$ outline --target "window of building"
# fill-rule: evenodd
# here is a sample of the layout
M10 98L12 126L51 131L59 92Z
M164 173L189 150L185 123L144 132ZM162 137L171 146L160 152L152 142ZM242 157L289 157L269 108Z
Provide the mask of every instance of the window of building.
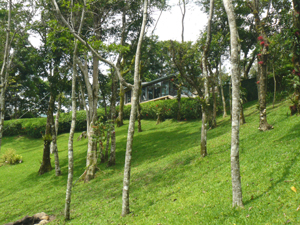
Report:
M126 103L130 103L131 101L131 91L128 91L125 93L126 97Z
M153 87L148 87L148 98L149 100L153 99Z
M163 81L162 84L161 92L162 96L170 95L169 94L169 81Z
M148 100L147 99L147 87L143 87L142 90L141 102Z

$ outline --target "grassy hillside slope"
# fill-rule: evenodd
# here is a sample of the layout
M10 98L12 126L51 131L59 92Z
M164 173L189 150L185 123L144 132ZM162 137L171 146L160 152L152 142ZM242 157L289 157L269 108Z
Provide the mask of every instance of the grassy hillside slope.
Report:
M300 224L300 211L296 211L300 204L299 193L291 190L293 186L300 192L300 138L300 116L287 116L289 102L284 102L268 108L268 121L275 129L264 133L258 130L258 112L254 103L250 103L246 106L245 113L247 123L241 126L240 141L240 156L244 209L234 210L231 206L230 149L230 118L217 118L218 128L208 131L208 156L202 159L200 155L200 133L201 121L183 122L166 121L156 126L154 121L142 121L143 132L139 134L136 130L133 148L133 157L130 196L131 215L121 218L122 181L127 129L127 125L117 129L117 165L111 169L102 164L96 178L87 184L78 181L73 190L71 212L72 220L65 222L63 218L67 175L67 150L68 134L58 135L58 146L63 176L56 177L54 171L38 177L38 171L42 155L43 143L41 139L30 139L21 136L4 138L1 153L12 147L23 157L24 163L17 165L0 167L0 225L42 211L57 217L51 224L168 224L281 224ZM84 172L87 140L77 141L79 133L75 134L74 150L75 165L74 172L75 180Z

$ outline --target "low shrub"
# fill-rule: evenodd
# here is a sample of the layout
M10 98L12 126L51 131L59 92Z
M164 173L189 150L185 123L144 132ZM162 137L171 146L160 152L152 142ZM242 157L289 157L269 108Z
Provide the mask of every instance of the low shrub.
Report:
M14 165L14 164L18 164L23 162L22 157L22 156L16 154L16 151L13 149L8 149L1 157L1 161L4 163Z

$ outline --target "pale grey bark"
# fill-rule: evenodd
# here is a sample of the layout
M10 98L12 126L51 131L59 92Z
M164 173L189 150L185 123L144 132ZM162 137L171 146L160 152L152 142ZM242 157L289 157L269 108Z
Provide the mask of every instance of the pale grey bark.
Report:
M204 89L205 89L204 93L204 97L205 103L202 104L202 118L201 137L201 156L204 157L207 155L207 145L206 147L207 139L207 117L208 113L209 97L208 75L207 61L211 39L211 23L213 15L214 5L214 0L210 0L210 9L208 22L207 29L207 37L206 42L204 48L202 59L203 74L204 80Z
M240 111L239 107L240 103L240 85L239 62L239 53L238 32L232 2L231 0L223 0L224 6L227 14L230 30L231 53L232 83L232 125L231 148L231 166L232 188L232 203L233 207L243 207L242 198L242 193L240 172L239 153L239 132L240 120L239 122L240 115Z
M85 182L87 182L94 178L97 167L97 143L95 139L93 137L95 134L93 126L95 126L95 122L97 121L97 111L98 95L99 89L98 74L98 70L99 62L98 58L94 55L93 58L93 82L92 80L93 85L90 84L88 76L87 77L85 73L85 81L88 92L89 114L89 118L90 124L87 131L88 141L88 145L87 158L86 162L87 170L85 178Z
M10 39L11 19L11 15L12 1L10 0L8 2L8 18L6 32L6 38L2 65L0 73L0 92L1 90L0 97L0 152L1 150L2 143L3 129L4 123L5 105L5 93L7 85L8 71L7 73L8 66L8 62L10 47Z
M180 2L179 4L182 16L182 21L181 26L182 24L182 30L181 34L182 44L184 41L184 22L186 11L186 4L185 0L181 0L182 2L183 8L181 8Z
M110 131L107 132L106 145L104 158L106 162L108 159L108 152L110 140Z
M89 79L88 68L87 60L85 60L84 65L77 56L76 61L83 75L87 92L88 98L88 102L89 108L86 107L87 123L87 130L88 144L86 164L87 169L85 176L85 182L87 182L94 178L97 166L97 142L93 139L94 131L93 125L94 126L97 119L97 111L98 95L99 89L98 74L98 70L99 62L97 57L93 54L93 69L92 86ZM80 88L83 96L83 89L81 84Z
M123 125L124 125L123 120L124 103L125 91L122 82L120 82L120 94L119 92L120 98L119 113L117 121L117 126L119 127ZM126 26L126 11L128 10L129 4L129 3L125 1L125 5L123 9L122 18L122 30L121 41L121 45L125 46L125 42L126 36L125 38ZM124 66L121 65L121 60L122 54L120 54L118 60L118 64L117 64L122 72L121 75L123 78L124 74L124 70L123 72Z
M88 67L87 63L87 59L85 59L83 64L77 56L75 59L77 64L82 72L86 86L88 97L88 101L89 107L87 111L87 129L88 145L86 165L85 182L87 182L92 179L93 179L96 171L97 165L97 144L95 140L93 140L94 131L93 127L97 119L97 109L99 86L98 77L98 73L99 59L104 60L102 61L109 62L103 58L85 41L81 38L79 34L74 29L65 19L61 13L57 4L56 0L52 0L56 10L61 20L70 30L74 37L88 47L92 51L93 55L93 65L92 86L89 80ZM94 17L94 26L98 25L97 17ZM97 31L96 38L99 38L98 31L96 28ZM83 16L81 19L81 25L83 22ZM84 8L86 5L86 1L84 1Z
M215 88L218 86L212 85L212 89L213 103L213 110L212 119L212 123L211 127L214 128L217 126L216 120L217 114L217 101L216 97L217 93L215 93Z
M138 128L138 132L142 132L142 128L141 117L141 111L140 100L142 92L142 91L141 87L142 89L141 83L142 83L140 79L139 85L139 89L137 101L137 112Z
M108 162L108 166L112 166L115 165L116 153L116 139L115 130L116 112L116 103L117 85L117 78L115 73L112 73L112 90L111 105L110 109L111 113L112 127L110 137L111 135L111 147L110 156Z
M78 41L74 38L75 47L74 45L73 57L73 61L72 88L72 93L71 97L72 101L72 119L69 138L68 145L68 173L67 186L66 195L65 208L64 215L66 220L70 220L71 195L72 191L73 181L73 166L74 162L73 157L73 141L75 129L76 121L76 86L77 68L76 66ZM83 20L85 14L85 10L86 0L84 0L84 7L82 11L80 22L79 26L78 33L81 33L82 26Z
M75 96L76 88L76 75L77 77L76 70L76 57L77 41L75 41L75 48L73 58L73 65L72 86L72 119L69 137L68 146L68 175L67 186L66 195L65 210L64 215L66 220L70 220L70 208L71 198L73 179L73 141L75 129L76 121L76 94Z
M60 95L59 93L58 98L57 104L58 103L56 116L55 119L54 128L55 126L55 133L56 137L55 138L57 137L58 133L59 119L60 115L61 103L61 93ZM52 155L55 151L53 143L54 143L52 140L50 148L50 152ZM56 140L55 141L56 143ZM57 145L56 146L57 148Z
M52 135L52 141L51 143L53 147L54 153L53 151L55 158L55 174L56 176L60 176L61 175L61 171L59 163L59 158L57 145L57 141L56 128L54 122L55 121L52 121L52 125L51 129Z
M226 103L224 93L222 82L221 67L222 62L221 64L221 57L220 59L220 63L219 67L220 65L219 74L219 79L218 77L219 81L219 85L221 90L221 95L223 107L223 118L227 117L226 107Z
M273 103L273 107L274 109L274 105L276 100L276 80L274 66L274 62L273 65L273 73L274 87Z
M125 216L130 213L129 202L129 193L130 179L131 161L132 153L132 149L134 130L135 120L136 118L137 102L139 87L139 67L140 61L141 47L146 25L147 16L148 0L144 0L143 20L140 34L136 51L135 59L134 80L133 94L132 101L128 131L127 140L125 159L124 174L123 184L122 205L122 216Z

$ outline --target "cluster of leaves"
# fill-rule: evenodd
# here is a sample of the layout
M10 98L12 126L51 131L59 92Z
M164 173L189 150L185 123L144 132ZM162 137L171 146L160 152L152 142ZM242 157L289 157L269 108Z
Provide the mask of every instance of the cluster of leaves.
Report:
M18 164L23 162L22 156L18 155L14 149L8 149L1 157L1 159L2 163L11 164L11 165Z
M169 100L162 100L158 101L148 102L141 104L141 113L142 119L157 119L159 113L163 117L161 118L170 119L176 119L177 117L178 108L178 104L176 99L173 99ZM188 120L197 119L201 118L201 105L199 100L197 99L183 98L181 100L181 116L183 120ZM124 118L128 119L130 115L130 111L131 107L132 106L128 105L124 107Z
M103 143L106 139L106 133L111 131L113 127L112 121L110 120L105 120L105 117L101 116L98 120L93 127L94 131L94 134L93 139L100 142L101 144L102 149L103 147Z

